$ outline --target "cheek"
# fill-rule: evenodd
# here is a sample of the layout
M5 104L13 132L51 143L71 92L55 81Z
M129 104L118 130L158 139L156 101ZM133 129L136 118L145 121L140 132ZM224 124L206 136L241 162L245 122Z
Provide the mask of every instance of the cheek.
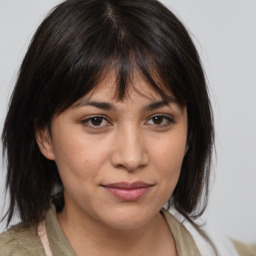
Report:
M98 169L97 168L100 163L99 154L96 149L93 148L88 145L77 145L74 147L70 147L62 150L56 151L55 152L55 156L57 166L59 171L61 175L68 175L77 176L78 178L82 178L83 176L87 176L94 173L93 172Z
M155 159L155 162L164 167L162 168L166 169L180 169L185 153L186 147L186 136L182 135L184 136L175 136L167 137L165 140L159 141L152 146L153 150L151 152L152 157Z
M186 136L181 137L175 137L169 138L161 143L156 147L154 147L154 155L153 153L154 160L155 170L157 170L156 174L161 185L162 191L166 191L164 193L168 200L171 195L178 181L180 174L182 164L185 152L186 144Z
M64 139L60 133L56 138L54 147L55 159L64 186L66 182L68 184L73 183L75 187L79 183L83 184L90 181L88 180L96 179L100 172L103 168L107 161L109 152L109 142L92 136L86 136L82 133L77 133L70 135Z

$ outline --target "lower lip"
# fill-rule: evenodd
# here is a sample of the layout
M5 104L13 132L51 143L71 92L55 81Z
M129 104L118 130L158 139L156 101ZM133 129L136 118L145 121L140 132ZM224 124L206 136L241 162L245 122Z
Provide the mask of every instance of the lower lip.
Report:
M130 189L126 189L111 187L104 187L105 190L119 199L123 201L135 201L139 199L145 194L149 191L150 187L142 187Z

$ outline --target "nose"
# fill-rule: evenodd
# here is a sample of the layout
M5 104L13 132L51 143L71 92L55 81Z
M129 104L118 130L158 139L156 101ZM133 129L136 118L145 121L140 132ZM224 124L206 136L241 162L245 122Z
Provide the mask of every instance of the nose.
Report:
M131 127L127 127L120 132L116 136L111 159L112 163L115 167L125 169L131 172L140 169L148 164L149 159L146 145L144 136L143 135L139 128Z

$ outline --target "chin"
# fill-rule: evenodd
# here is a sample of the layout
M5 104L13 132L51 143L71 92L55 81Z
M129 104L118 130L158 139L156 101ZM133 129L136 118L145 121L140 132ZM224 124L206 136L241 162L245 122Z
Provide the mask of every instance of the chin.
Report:
M147 221L144 220L146 219L129 219L129 220L121 218L122 219L116 219L112 221L109 222L109 226L110 226L115 229L120 230L132 230L139 229L146 225Z
M135 208L130 209L126 207L125 207L121 209L117 209L116 211L111 211L108 216L106 215L104 216L105 220L108 224L110 226L113 228L123 230L130 230L137 229L141 228L151 221L151 219L156 215L151 213L153 212L153 211L137 208L139 209L133 209Z

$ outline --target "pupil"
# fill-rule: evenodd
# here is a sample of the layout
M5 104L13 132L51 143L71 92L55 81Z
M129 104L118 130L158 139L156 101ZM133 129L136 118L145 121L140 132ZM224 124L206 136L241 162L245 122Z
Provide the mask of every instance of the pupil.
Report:
M102 118L100 117L95 117L91 119L91 121L92 125L97 126L99 126L102 122Z
M153 118L154 123L157 124L161 124L163 121L163 117L161 116L157 116Z

